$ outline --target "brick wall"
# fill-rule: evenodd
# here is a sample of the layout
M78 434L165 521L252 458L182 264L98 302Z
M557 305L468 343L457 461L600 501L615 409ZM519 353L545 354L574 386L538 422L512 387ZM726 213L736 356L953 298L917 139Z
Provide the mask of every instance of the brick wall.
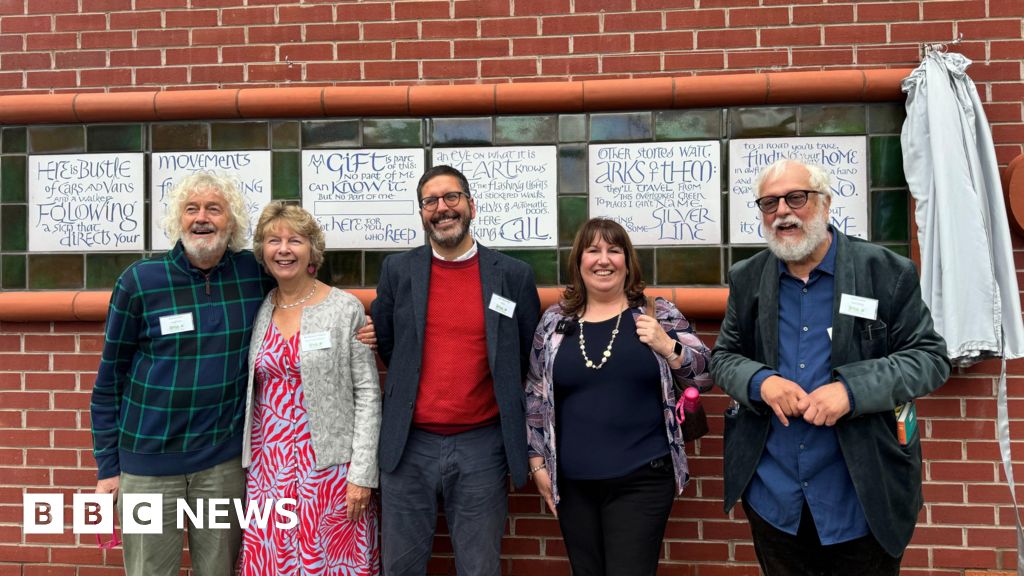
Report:
M0 0L0 94L109 91L166 88L509 82L702 74L754 71L916 66L922 42L945 41L963 32L965 42L957 49L976 61L969 71L985 102L1002 163L1020 154L1024 143L1021 70L1023 1L1011 0L876 2L823 2L812 0L555 0L343 2L243 0ZM0 576L118 575L120 552L101 552L87 538L77 547L74 536L24 536L20 529L23 491L87 491L96 482L90 448L88 401L102 340L100 323L4 323L0 323ZM1014 523L995 438L995 363L989 362L955 375L943 389L921 402L926 505L904 564L907 575L962 576L966 570L1013 569L1015 557ZM666 536L661 574L698 576L758 574L744 521L722 514L721 443L723 396L708 397L712 434L689 448L696 480L676 505ZM510 498L509 536L505 540L505 573L526 575L569 573L557 526L531 488ZM1024 361L1010 362L1009 395L1013 432L1019 439L1024 413ZM450 544L441 534L431 572L449 573ZM717 324L698 320L697 326L712 343ZM1024 461L1024 441L1014 445L1018 465Z

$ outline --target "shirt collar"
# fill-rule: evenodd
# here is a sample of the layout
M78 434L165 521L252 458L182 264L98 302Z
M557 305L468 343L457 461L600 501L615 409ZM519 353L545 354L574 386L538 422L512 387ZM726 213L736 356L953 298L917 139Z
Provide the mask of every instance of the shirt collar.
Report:
M478 250L478 246L475 240L474 240L470 248L463 254L451 260L445 258L431 246L432 250L433 256L438 259L451 262L458 262L468 260L477 254Z
M836 242L836 234L831 225L828 225L827 230L830 235L831 239L830 245L824 257L811 273L818 272L826 273L832 276L835 275ZM778 268L780 275L784 274L788 274L788 269L785 262L777 258Z

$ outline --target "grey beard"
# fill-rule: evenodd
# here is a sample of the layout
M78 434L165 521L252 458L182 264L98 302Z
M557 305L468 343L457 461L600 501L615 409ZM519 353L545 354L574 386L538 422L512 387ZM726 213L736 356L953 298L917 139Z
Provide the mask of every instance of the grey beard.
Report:
M428 223L424 225L425 231L428 233L431 240L438 245L445 248L453 248L459 246L469 233L470 224L470 220L468 216L460 216L459 221L461 228L458 232L445 236L437 233L434 229L432 223Z
M218 234L212 242L208 242L202 241L194 242L186 237L182 236L182 244L187 254L198 260L204 260L211 259L216 256L222 256L226 251L229 240L227 234Z
M801 262L810 256L819 245L827 239L827 224L820 214L816 215L801 224L805 234L803 239L794 243L788 243L777 238L775 230L770 228L766 229L766 240L769 248L776 257L785 262Z

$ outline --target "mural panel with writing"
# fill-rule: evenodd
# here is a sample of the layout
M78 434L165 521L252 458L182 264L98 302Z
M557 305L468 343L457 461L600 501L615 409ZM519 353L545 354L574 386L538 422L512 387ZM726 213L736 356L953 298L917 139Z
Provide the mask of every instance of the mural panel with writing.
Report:
M472 235L490 247L549 247L557 245L557 151L555 146L514 146L482 148L434 148L433 153L433 165L452 165L467 177L477 208L477 214L472 226Z
M125 154L39 155L29 156L28 172L29 204L29 250L36 252L50 251L67 252L120 251L140 251L144 249L144 155L140 153Z
M764 242L760 213L755 204L754 181L763 168L781 159L791 158L820 165L831 172L833 176L830 221L833 227L848 235L868 239L868 202L866 136L846 137L818 137L767 139L745 139L733 140L729 142L730 241L734 244L755 244Z
M226 151L222 152L194 152L152 153L151 158L151 232L152 250L166 250L172 247L161 225L167 210L167 196L182 178L195 172L206 171L233 179L244 197L250 220L246 246L251 246L252 231L262 210L271 200L271 151Z
M589 205L591 217L605 217L618 221L629 232L631 240L638 245L671 245L716 244L721 242L721 189L720 143L716 141L693 141L685 142L606 144L589 146Z
M424 150L417 149L402 149L304 150L302 154L302 206L315 215L324 232L327 248L383 248L402 249L422 245L422 225L418 212L416 185L425 168Z

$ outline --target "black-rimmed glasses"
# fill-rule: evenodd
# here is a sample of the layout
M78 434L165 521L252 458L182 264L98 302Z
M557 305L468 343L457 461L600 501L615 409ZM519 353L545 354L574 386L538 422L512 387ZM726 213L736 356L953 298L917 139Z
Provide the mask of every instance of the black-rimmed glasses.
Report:
M792 209L799 209L806 205L809 194L820 194L821 192L813 190L793 190L783 195L775 196L763 196L755 201L760 211L765 214L774 214L778 209L780 200L784 199L788 207Z
M433 211L437 208L439 199L443 199L446 206L450 208L454 208L459 205L462 196L469 198L469 194L462 192L453 192L455 191L446 193L441 196L429 196L421 198L419 202L421 209L429 211Z

